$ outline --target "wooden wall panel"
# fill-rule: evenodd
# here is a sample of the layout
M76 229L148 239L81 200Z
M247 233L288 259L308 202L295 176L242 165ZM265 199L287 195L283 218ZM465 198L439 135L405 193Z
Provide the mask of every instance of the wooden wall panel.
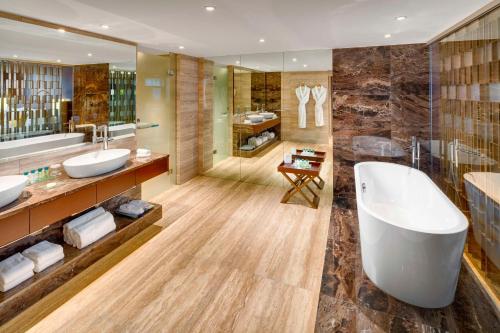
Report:
M80 118L77 123L83 124L88 123L99 125L108 124L109 118L109 64L97 64L93 65L84 65L74 66L74 85L73 108L73 115Z
M198 157L199 171L202 172L209 170L213 165L213 129L214 95L214 62L203 59L199 59L199 64L198 99L199 103L198 110L198 140L199 146Z
M176 163L177 170L176 179L177 184L181 184L198 175L198 110L198 59L183 55L176 55L176 65L177 69L176 82Z
M331 131L331 113L330 82L331 72L284 72L282 75L282 94L281 98L282 118L281 135L283 141L291 141L311 143L328 143ZM295 89L303 83L311 88L316 85L320 84L327 88L328 95L325 103L323 105L325 126L316 128L315 124L314 109L315 103L311 94L307 107L307 127L303 129L298 128L298 100L295 93Z

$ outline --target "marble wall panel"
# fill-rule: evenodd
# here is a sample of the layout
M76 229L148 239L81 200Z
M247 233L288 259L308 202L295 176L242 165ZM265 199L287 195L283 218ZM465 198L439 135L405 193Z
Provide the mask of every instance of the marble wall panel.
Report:
M409 165L411 161L411 136L417 136L421 141L430 139L429 112L429 52L426 44L410 44L406 45L385 46L347 49L334 49L332 57L333 66L332 95L332 123L334 158L341 162L357 162L371 160L387 161ZM353 152L352 139L356 136L374 136L390 139L399 144L407 152L404 158L392 158L360 155ZM347 193L349 189L355 190L353 186L342 182L352 179L348 166L340 169L347 175L340 175L335 194L353 198L356 193ZM427 170L430 158L422 156L422 168ZM427 154L422 148L422 155Z
M390 64L390 48L381 46L377 47L354 48L348 49L333 49L333 91L340 92L351 95L390 95L390 75L391 71Z

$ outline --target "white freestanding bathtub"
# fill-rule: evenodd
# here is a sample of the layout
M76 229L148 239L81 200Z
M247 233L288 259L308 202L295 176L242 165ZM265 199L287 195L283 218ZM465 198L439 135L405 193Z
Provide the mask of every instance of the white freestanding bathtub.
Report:
M356 196L359 222L362 260L363 269L373 283L387 293L407 303L426 308L443 308L453 302L459 274L468 225L467 219L461 212L432 181L429 177L419 170L398 164L379 162L363 162L355 165Z

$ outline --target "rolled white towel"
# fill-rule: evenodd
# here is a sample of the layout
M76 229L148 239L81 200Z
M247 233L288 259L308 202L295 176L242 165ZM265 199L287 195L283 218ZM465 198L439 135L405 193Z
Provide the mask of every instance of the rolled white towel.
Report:
M34 263L29 259L25 257L19 253L13 255L0 262L0 285L4 285L7 286L23 277L27 276L27 273L31 272L31 275L33 275Z
M60 245L48 242L49 241L43 241L23 251L22 254L34 262L34 272L40 272L52 265L58 261L64 258L64 254L63 247Z
M64 241L68 244L75 246L74 241L73 232L72 234L73 229L77 226L85 223L95 218L100 215L104 214L106 211L101 207L99 207L74 219L67 223L63 227L63 233Z
M27 271L23 274L19 276L14 280L11 281L7 283L0 282L0 291L5 292L13 288L32 277L34 274L33 270L29 271Z
M91 244L116 229L116 225L112 213L107 212L98 216L94 219L83 224L77 226L72 229L72 233L74 244L79 250Z

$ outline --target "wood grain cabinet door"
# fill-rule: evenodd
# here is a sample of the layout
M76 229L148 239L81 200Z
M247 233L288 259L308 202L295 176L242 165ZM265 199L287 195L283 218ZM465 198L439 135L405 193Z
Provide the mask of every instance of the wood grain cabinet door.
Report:
M30 211L30 233L37 231L49 225L59 221L65 218L90 208L96 204L96 186L92 185L49 202L44 203L32 208Z
M21 238L27 236L29 233L29 211L30 210L26 209L12 216L7 217L0 220L0 247Z

